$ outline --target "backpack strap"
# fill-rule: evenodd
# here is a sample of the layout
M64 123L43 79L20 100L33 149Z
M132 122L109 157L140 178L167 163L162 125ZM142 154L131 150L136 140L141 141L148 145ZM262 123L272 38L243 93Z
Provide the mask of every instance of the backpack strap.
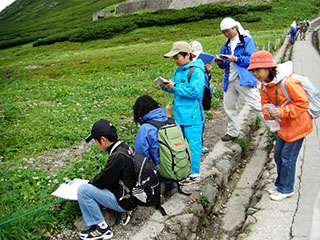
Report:
M293 102L289 95L289 94L285 86L285 80L287 79L285 79L281 81L280 84L281 89L283 93L287 99L280 107L281 108L285 106L288 102ZM267 89L265 85L263 85L263 89L266 93L271 103L276 106L275 102L274 104L273 101L271 99L269 94L268 93Z
M159 129L163 126L167 124L175 124L175 120L174 119L169 117L168 120L164 121L148 120L143 123L144 125L144 123L148 123L154 126ZM156 166L157 166L156 162L154 158L151 153L151 149L149 147L149 154L151 159L155 165ZM149 146L151 146L151 145L148 140L147 136L146 139L146 140Z
M267 89L265 85L263 85L263 89L266 93L270 101L273 105L275 105L271 99L269 94L268 93Z
M150 158L153 162L155 165L156 167L157 165L157 164L154 158L151 153L151 147L150 149L151 145L149 142L148 138L146 136L145 138L147 142L150 147L148 149L149 154Z
M188 77L188 83L190 83L190 80L193 72L196 67L194 66L193 66L189 68Z
M163 126L167 124L175 124L175 120L174 119L169 117L168 120L164 121L148 120L143 123L148 123L158 128L159 129Z
M190 80L193 72L196 67L194 66L193 66L189 68L188 77L188 83L190 83ZM201 108L202 103L201 105L200 98L198 98L198 101ZM204 118L204 117L202 113L202 112L201 110L201 115L202 121Z
M287 99L280 107L284 107L287 103L292 102L294 101L291 99L289 94L285 86L285 83L286 79L285 79L281 81L280 84L281 89L283 93Z
M124 147L120 147L116 149L118 150L114 152L116 153L120 153L131 159L135 158L134 157L135 151L133 147L129 146L128 145L128 149Z
M239 37L241 45L241 46L245 52L245 40L246 36L245 35L241 35L239 32Z

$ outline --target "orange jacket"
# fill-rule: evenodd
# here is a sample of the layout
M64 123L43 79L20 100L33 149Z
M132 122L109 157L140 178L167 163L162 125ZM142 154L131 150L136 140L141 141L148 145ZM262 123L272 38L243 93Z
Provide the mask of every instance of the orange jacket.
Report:
M301 83L297 80L291 77L290 77L285 80L285 85L290 97L294 102L289 102L281 108L280 129L278 132L279 137L286 142L293 142L306 136L311 133L313 129L312 118L308 112L309 106L309 101L306 94L303 89ZM264 89L263 84L261 86L261 101L263 114L265 119L270 120L268 116L268 110L264 106L265 104L270 103L276 105L276 87L278 84L278 88L277 99L278 103L277 106L281 106L287 99L283 93L280 86L280 81L276 84L271 83L265 86L268 96ZM270 101L269 97L271 98L272 102Z

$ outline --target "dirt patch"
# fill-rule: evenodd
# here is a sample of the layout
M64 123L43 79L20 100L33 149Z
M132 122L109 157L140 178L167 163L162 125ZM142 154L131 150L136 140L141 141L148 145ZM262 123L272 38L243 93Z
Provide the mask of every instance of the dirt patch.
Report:
M27 69L33 69L42 68L42 66L40 65L28 65L24 67Z
M224 116L224 111L223 107L220 107L220 108L216 110L208 111L206 114L206 118L204 131L203 136L203 146L207 147L208 149L212 150L214 146L220 139L225 133L227 129L227 119L225 115ZM211 119L213 120L208 120Z

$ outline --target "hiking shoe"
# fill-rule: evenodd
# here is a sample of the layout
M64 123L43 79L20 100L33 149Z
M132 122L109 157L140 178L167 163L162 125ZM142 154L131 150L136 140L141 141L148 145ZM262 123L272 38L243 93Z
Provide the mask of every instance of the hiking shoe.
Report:
M276 192L270 195L270 199L274 201L280 201L293 196L294 194L294 192L286 194L278 192Z
M133 214L133 213L136 209L136 208L130 211L121 213L120 222L121 225L124 226L128 224Z
M190 176L185 179L179 182L180 185L185 186L189 185L194 184L200 183L200 177L199 175L195 176L188 175Z
M203 146L202 147L202 153L208 153L209 151L209 149Z
M113 236L113 234L109 226L105 229L101 229L98 225L93 225L87 230L82 231L79 233L79 237L83 240L92 240L105 239L103 240L111 239Z
M224 141L230 141L236 139L237 137L230 136L229 134L225 134L222 138L221 136L221 140Z

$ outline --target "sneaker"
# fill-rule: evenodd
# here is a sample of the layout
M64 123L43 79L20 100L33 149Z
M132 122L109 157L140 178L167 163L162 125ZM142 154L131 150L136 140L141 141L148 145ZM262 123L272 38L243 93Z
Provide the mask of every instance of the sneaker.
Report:
M268 192L270 195L276 193L277 192L277 188L274 186L272 186L272 187L268 189Z
M200 183L200 177L199 175L195 176L188 175L190 176L185 179L179 182L180 185L185 186L189 185L194 184Z
M209 149L203 146L202 149L202 153L208 153L209 151Z
M230 141L236 139L237 137L230 136L229 134L225 134L222 138L221 136L221 140L224 141Z
M105 239L103 240L111 239L113 236L113 234L109 226L105 229L101 229L98 225L93 225L87 230L82 231L79 233L79 237L83 240L92 240Z
M280 201L293 196L294 194L294 192L286 194L278 192L276 192L270 195L270 199L274 201Z
M133 213L136 209L136 208L130 211L121 213L120 222L121 225L124 226L128 224L130 220L133 215Z

